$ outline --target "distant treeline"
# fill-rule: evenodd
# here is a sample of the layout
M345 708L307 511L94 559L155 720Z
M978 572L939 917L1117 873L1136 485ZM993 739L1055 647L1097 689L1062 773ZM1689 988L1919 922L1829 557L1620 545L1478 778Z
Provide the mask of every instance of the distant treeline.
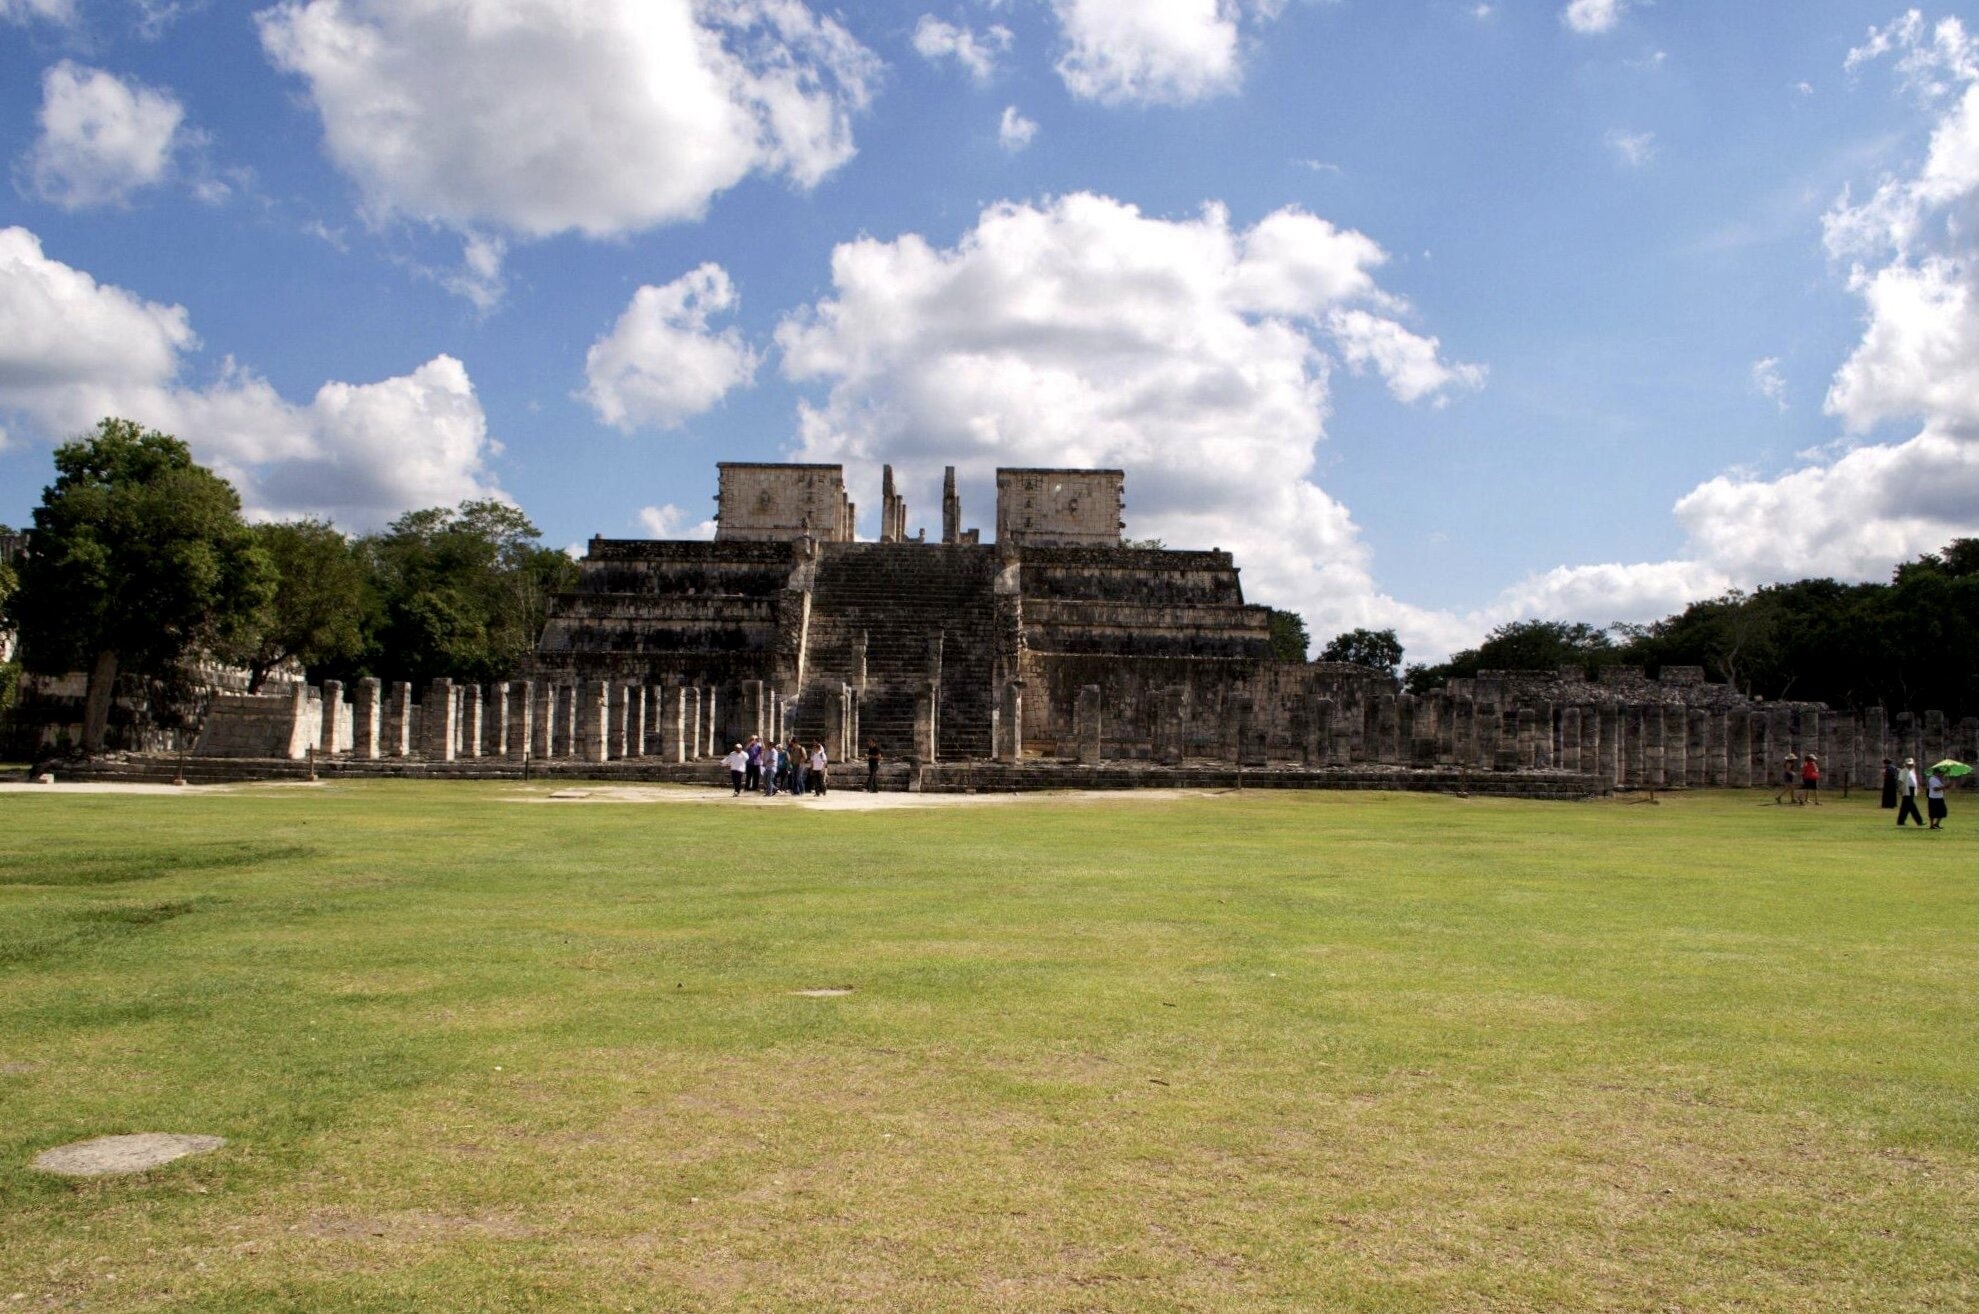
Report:
M1943 549L1898 566L1890 583L1845 584L1825 577L1734 592L1692 604L1680 613L1645 625L1520 621L1498 627L1478 647L1458 652L1444 663L1408 665L1402 675L1408 688L1417 693L1484 670L1545 670L1573 666L1589 673L1616 664L1642 666L1653 674L1666 666L1702 666L1709 676L1756 697L1824 702L1839 709L1881 707L1890 712L1941 710L1954 718L1979 713L1979 538L1959 538ZM1357 631L1335 637L1321 656L1395 669L1401 665L1401 648L1392 631Z

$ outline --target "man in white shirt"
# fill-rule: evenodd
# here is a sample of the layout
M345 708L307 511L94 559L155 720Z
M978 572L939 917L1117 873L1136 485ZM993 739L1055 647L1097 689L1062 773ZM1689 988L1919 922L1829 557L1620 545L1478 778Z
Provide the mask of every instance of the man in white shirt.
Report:
M1899 806L1898 827L1903 827L1907 818L1915 819L1921 828L1925 823L1919 811L1917 804L1918 781L1914 758L1906 758L1897 775Z
M750 761L741 744L735 744L728 755L723 758L723 763L730 773L733 795L739 797L743 791L745 775Z

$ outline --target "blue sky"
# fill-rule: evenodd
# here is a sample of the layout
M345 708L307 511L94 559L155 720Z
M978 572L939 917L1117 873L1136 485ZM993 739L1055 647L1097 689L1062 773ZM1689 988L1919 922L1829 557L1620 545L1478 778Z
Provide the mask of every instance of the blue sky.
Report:
M603 536L707 534L717 459L842 460L871 533L883 460L903 477L915 525L938 521L941 467L961 467L966 523L988 525L997 464L1124 465L1130 533L1237 551L1251 599L1302 610L1318 637L1358 624L1397 626L1414 657L1434 657L1513 617L1644 620L1724 589L1817 573L1868 579L1979 524L1979 44L1958 10L1816 0L1731 5L1639 0L1386 4L1362 0L985 0L832 6L781 0L297 0L263 7L161 0L0 0L0 428L0 521L24 522L48 476L51 444L114 412L173 430L236 482L256 515L318 514L366 530L411 507L494 493L515 499L558 545Z

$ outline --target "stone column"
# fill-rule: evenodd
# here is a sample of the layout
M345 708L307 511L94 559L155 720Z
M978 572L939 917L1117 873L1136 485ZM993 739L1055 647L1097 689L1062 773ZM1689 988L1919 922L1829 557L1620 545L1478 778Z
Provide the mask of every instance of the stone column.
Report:
M627 757L642 758L648 755L649 719L649 706L646 686L641 683L628 687L628 704Z
M1475 707L1474 726L1477 759L1480 769L1497 771L1503 720L1501 708L1494 703L1478 702Z
M441 676L431 682L422 705L421 749L430 761L449 762L455 760L457 725L453 680Z
M1892 756L1889 748L1887 723L1884 710L1879 706L1870 708L1864 715L1863 738L1863 756L1865 769L1873 768L1875 773L1873 777L1865 775L1864 779L1865 787L1873 781L1880 789L1882 757Z
M1008 680L1002 685L999 713L1000 738L997 747L998 760L1013 762L1021 760L1023 749L1024 682L1020 680ZM1179 759L1180 724L1175 728ZM1168 691L1163 692L1163 708L1167 706L1166 699ZM1179 704L1176 713L1179 722Z
M1594 718L1597 726L1596 769L1604 793L1612 790L1619 784L1624 757L1620 741L1625 723L1620 708L1612 704L1601 705Z
M381 681L373 676L359 679L355 686L353 714L353 756L361 760L375 760L380 757L382 722Z
M510 692L511 682L493 682L487 687L485 699L484 736L482 742L482 755L502 760L508 756L509 726L512 713Z
M1918 763L1920 779L1927 775L1930 765L1945 759L1947 752L1946 716L1942 710L1933 709L1924 712L1922 751Z
M321 686L321 709L320 752L333 755L346 751L341 732L341 716L343 709L343 684L334 680L325 680Z
M1467 696L1454 699L1452 722L1453 728L1453 760L1461 768L1473 768L1479 765L1476 744L1476 710L1474 700Z
M1825 768L1826 747L1822 732L1822 715L1819 711L1809 710L1801 713L1801 744L1800 751L1803 755L1812 754L1822 761Z
M1769 744L1771 756L1764 779L1776 785L1781 779L1784 759L1788 753L1798 753L1800 749L1793 732L1793 712L1784 708L1774 708L1769 717Z
M1736 709L1727 714L1725 728L1726 783L1732 788L1749 788L1752 783L1752 765L1753 755L1751 738L1754 717L1748 710Z
M551 760L558 756L559 724L560 714L558 688L554 683L545 682L537 685L535 689L533 734L530 740L532 754L540 760Z
M713 685L702 689L700 757L719 757L725 755L727 745L719 742L723 736L723 730L719 720L718 691Z
M1081 687L1076 699L1074 723L1074 748L1076 759L1081 765L1097 765L1101 759L1103 731L1102 687L1094 684Z
M680 685L668 685L662 691L659 734L661 740L660 755L667 763L680 764L688 761L687 748L688 722L687 717L687 696L690 690Z
M1537 751L1537 719L1534 710L1528 707L1521 707L1516 712L1515 722L1516 748L1516 765L1518 769L1529 770L1535 766Z
M480 684L470 684L462 688L462 720L460 728L460 741L464 755L471 758L479 758L483 752L484 713L482 691Z
M1411 761L1418 767L1431 767L1439 760L1442 709L1440 695L1431 693L1412 698L1413 706Z
M1593 776L1598 775L1599 747L1602 729L1599 707L1588 706L1580 709L1580 772ZM1602 787L1612 788L1612 780Z
M588 680L580 686L577 695L578 756L587 763L601 763L608 760L610 747L610 708L609 685L606 681Z
M576 758L579 754L580 732L580 701L578 684L573 683L557 687L556 739L553 756L564 759Z
M1720 789L1728 784L1728 715L1725 711L1715 710L1708 713L1704 733L1704 785Z
M605 753L608 760L621 760L627 756L628 722L628 686L618 681L607 681L605 685L606 695L606 708Z
M391 684L385 711L385 756L397 758L409 756L412 749L413 702L411 683L402 681Z
M533 711L536 704L534 681L522 681L507 684L504 700L507 710L507 730L503 746L505 758L512 761L524 761L529 754L533 743Z
M1555 764L1559 769L1574 773L1581 772L1581 709L1570 706L1563 709L1560 714L1560 750Z
M1688 707L1680 705L1666 705L1662 710L1665 770L1664 780L1667 788L1676 789L1687 787L1689 772L1688 744L1690 720Z
M694 686L682 686L681 693L683 711L684 741L682 761L695 761L701 756L701 690Z
M936 762L937 713L938 685L934 680L922 681L915 693L913 733L913 745L915 758L923 765Z
M774 736L774 730L768 723L764 682L756 679L742 681L740 697L741 732L745 735Z
M1401 758L1399 749L1400 725L1398 701L1393 693L1384 691L1377 696L1375 721L1376 741L1369 755L1371 761L1391 765L1400 764Z
M1556 732L1555 709L1551 702L1539 704L1535 711L1534 752L1531 763L1535 769L1548 770L1553 768L1556 759L1555 738Z
M1334 704L1330 697L1313 695L1310 701L1306 731L1309 744L1307 764L1314 767L1324 767L1331 763ZM1177 738L1180 739L1180 726L1177 725ZM1177 762L1181 758L1178 745Z

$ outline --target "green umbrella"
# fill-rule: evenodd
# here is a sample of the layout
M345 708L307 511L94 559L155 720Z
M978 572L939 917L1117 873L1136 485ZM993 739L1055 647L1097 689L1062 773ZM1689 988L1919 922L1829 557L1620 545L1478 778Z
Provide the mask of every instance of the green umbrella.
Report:
M1946 759L1933 765L1930 770L1948 777L1958 777L1972 774L1973 768L1954 759Z

